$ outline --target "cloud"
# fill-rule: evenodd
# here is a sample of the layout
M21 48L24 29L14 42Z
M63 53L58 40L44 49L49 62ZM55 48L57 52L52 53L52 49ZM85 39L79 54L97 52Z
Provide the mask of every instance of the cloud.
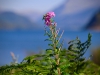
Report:
M100 0L67 0L67 3L65 4L65 8L63 9L62 14L71 14L79 12L83 10L85 10L91 8L100 8Z

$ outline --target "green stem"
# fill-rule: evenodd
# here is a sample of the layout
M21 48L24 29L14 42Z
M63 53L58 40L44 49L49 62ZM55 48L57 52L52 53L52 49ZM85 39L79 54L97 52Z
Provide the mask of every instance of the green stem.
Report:
M56 42L55 42L57 37L56 30L55 27L53 28L52 25L50 26L50 31L51 31L53 37L52 36L53 50L54 50L54 54L55 54L56 65L59 66L59 61L60 61L59 54L58 51L57 52L55 51L56 50ZM58 75L61 75L60 68L57 67ZM58 49L57 49L58 50Z

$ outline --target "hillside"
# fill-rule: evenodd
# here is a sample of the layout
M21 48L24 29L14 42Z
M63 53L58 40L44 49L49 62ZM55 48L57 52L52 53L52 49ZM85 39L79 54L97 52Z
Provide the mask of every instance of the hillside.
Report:
M36 24L32 22L26 17L22 16L18 14L12 13L14 12L2 12L4 13L0 13L0 29L9 29L7 30L11 29L9 30L13 29L11 30L15 29L19 29L17 30L24 29L35 29L37 25L38 24Z
M70 31L75 31L84 30L84 28L88 23L88 21L89 23L91 19L99 9L98 7L89 6L89 8L87 3L87 7L79 5L74 5L77 3L72 3L75 1L65 1L65 2L55 9L51 11L54 11L56 15L56 17L54 17L54 19L57 23L58 26L62 29ZM39 24L43 24L41 26L44 24L42 20L40 20L43 18L39 18L41 19L38 21ZM75 6L76 6L78 7L73 9L75 10L71 10L74 8L71 8ZM81 1L78 2L83 3ZM80 9L83 8L85 9Z
M90 22L86 25L88 26L85 26L84 30L85 29L93 30L100 31L100 10L91 18Z

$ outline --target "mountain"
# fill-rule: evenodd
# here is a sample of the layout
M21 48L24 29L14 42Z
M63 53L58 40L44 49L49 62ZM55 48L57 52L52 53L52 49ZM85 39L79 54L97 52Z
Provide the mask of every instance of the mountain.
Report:
M42 17L40 16L44 14L43 13L35 11L25 11L18 13L26 17L32 21L33 22L37 22L38 19Z
M85 29L84 28L95 14L99 9L99 4L100 3L96 4L99 0L94 1L90 1L90 0L89 1L85 0L84 1L82 0L78 0L72 1L74 0L70 0L66 1L61 5L55 9L51 11L54 11L56 15L54 18L55 22L57 22L58 27L62 29L70 31L70 30L73 31L77 31ZM40 24L44 24L43 23L42 19L41 21L42 17L39 21ZM83 1L83 5L82 3ZM87 2L89 3L86 3Z
M66 30L82 30L85 25L87 25L88 22L88 23L92 16L95 14L96 11L97 11L97 9L87 9L87 10L84 10L80 12L75 14L66 14L66 15L61 15L62 14L57 12L59 10L56 9L56 10L54 10L55 13L56 14L55 20L56 21L59 27L63 29L66 29ZM60 15L61 15L61 16Z
M19 29L17 30L24 29L35 29L37 26L38 25L32 22L26 17L20 15L12 12L3 12L1 13L0 14L0 29Z
M100 10L91 18L90 22L83 28L86 29L93 30L100 31Z

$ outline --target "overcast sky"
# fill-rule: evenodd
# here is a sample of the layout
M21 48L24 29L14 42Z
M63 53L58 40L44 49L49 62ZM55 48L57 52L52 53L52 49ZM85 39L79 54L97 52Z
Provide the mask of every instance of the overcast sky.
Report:
M64 14L68 14L73 13L71 14L79 12L83 10L85 10L89 8L93 8L94 9L99 7L100 9L100 0L0 0L0 11L11 11L21 13L25 12L23 13L28 12L37 12L42 13L52 10L56 8L60 5L64 3L65 3L64 6L62 13Z
M28 10L29 11L34 11L32 10L36 11L41 12L46 12L47 11L55 8L61 4L65 1L67 0L0 0L0 10L7 11L21 12L24 11Z

